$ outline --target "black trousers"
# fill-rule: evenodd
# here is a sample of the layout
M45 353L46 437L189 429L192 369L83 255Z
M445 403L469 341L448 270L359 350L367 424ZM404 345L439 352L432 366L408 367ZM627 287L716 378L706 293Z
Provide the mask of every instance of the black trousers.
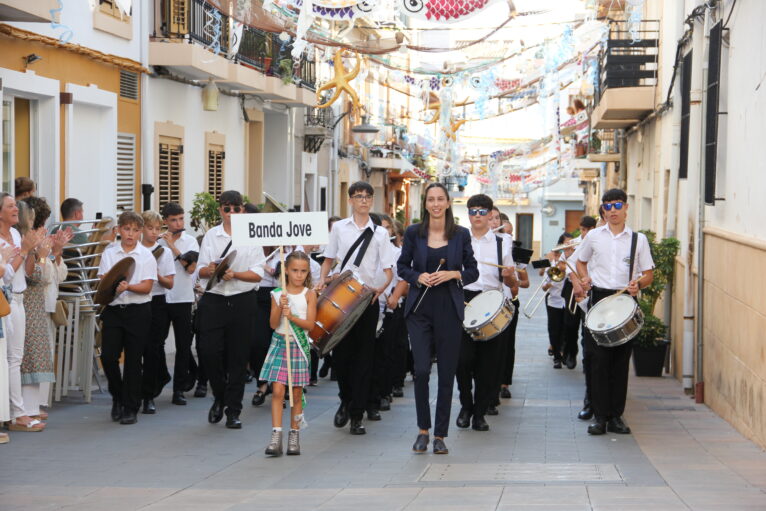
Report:
M550 343L553 348L554 356L554 360L561 360L561 356L563 341L564 322L565 308L558 308L549 306L546 302L547 316L547 327Z
M475 341L459 326L461 333L460 351L456 376L461 404L461 408L469 411L475 416L484 416L490 404L495 402L498 390L496 385L500 366L499 356L501 349L501 343L506 341L502 334L487 341ZM467 303L480 292L473 291L464 291Z
M568 308L570 297L573 292L573 287L571 281L566 280L563 287L562 296L565 300L566 304L566 312L564 315L563 338L561 351L565 358L571 356L576 358L578 351L578 339L580 331L580 325L583 313L581 307L575 305L575 313L571 314Z
M190 356L188 367L189 377L191 381L195 381L198 386L202 385L206 387L208 380L207 375L201 361L202 359L199 344L199 339L198 334L194 334L193 338L197 340L194 342L197 358L200 362L195 361L194 355Z
M250 369L253 374L257 378L267 355L270 344L273 331L270 326L271 291L276 288L270 287L261 287L256 292L256 298L258 307L255 313L255 331L252 337L252 341L249 361L250 365ZM258 384L267 383L258 379Z
M246 376L247 364L250 353L251 339L254 329L254 312L257 307L255 290L226 297L206 292L200 300L198 307L199 320L199 346L201 350L202 362L210 382L215 400L225 404L227 416L237 415L241 412Z
M632 340L622 345L614 347L604 347L597 345L589 331L585 327L584 332L586 351L588 351L590 378L590 386L591 402L596 420L607 420L620 417L624 414L627 393L629 365L633 344ZM617 292L618 291L604 290L594 288L591 297L591 307L601 300Z
M404 319L403 310L401 306L391 312L385 312L383 322L383 331L376 341L376 348L374 364L374 372L372 392L372 400L378 405L381 398L389 396L392 392L394 381L394 372L400 372L404 364L402 360L402 355L406 356L406 351L400 348L401 331L404 327Z
M141 360L145 347L148 342L151 316L151 306L149 302L142 304L119 306L107 306L101 315L102 325L102 338L101 361L108 383L108 389L114 400L120 402L123 407L133 412L138 411L141 399L142 373ZM124 350L124 363L121 375L119 363L120 355Z
M370 401L370 388L375 347L375 336L380 304L376 301L365 309L360 318L350 330L344 339L332 349L333 361L333 367L336 371L340 397L341 401L349 404L349 414L352 419L361 419Z
M507 330L507 338L503 369L501 372L501 379L500 384L505 385L511 385L512 381L515 363L515 356L516 332L519 316L521 313L520 302L517 296L512 302L516 309L514 316Z
M174 334L176 351L174 364L173 387L173 392L182 392L189 386L190 380L189 370L190 366L192 334L191 317L191 303L167 303L164 296L155 296L152 301L151 344L154 349L157 363L155 372L151 376L146 364L146 356L145 354L143 398L153 398L160 394L169 375L167 369L164 346L172 324Z
M445 438L448 434L452 397L460 350L460 341L463 331L461 321L454 312L454 307L448 288L444 286L431 288L420 304L416 312L411 312L406 319L414 364L414 377L417 423L420 429L429 430L431 425L429 382L430 378L432 354L436 353L437 361L438 385L435 417L434 436Z

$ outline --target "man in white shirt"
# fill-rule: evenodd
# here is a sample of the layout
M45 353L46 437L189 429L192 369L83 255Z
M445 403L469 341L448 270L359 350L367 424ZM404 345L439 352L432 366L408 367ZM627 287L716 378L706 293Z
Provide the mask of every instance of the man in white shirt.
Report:
M192 306L195 300L192 276L181 259L181 255L191 252L199 252L199 245L194 237L186 232L184 210L179 204L171 202L164 205L161 210L161 215L167 230L160 238L159 245L165 248L172 260L175 268L175 274L172 288L165 290L165 305L162 309L163 313L160 317L152 319L161 328L160 332L164 340L168 335L172 323L176 350L173 371L173 390L172 403L176 405L186 405L186 400L183 393L191 389L194 383L189 374L192 341L191 318Z
M252 337L255 333L256 288L264 273L262 266L264 255L261 247L239 246L232 245L231 228L231 215L244 212L242 195L236 191L224 191L218 199L222 223L206 232L201 245L198 263L200 285L205 288L216 267L229 252L236 250L236 256L220 281L203 295L198 304L199 341L205 370L210 381L214 397L214 402L208 414L208 422L217 424L223 418L224 408L227 416L226 427L232 429L242 429L240 417Z
M351 418L350 433L356 435L366 434L366 430L361 421L366 410L370 420L380 420L379 411L370 408L371 392L371 375L374 354L376 329L379 311L378 298L385 290L393 277L392 268L395 262L388 232L374 224L370 216L374 190L369 183L359 181L351 185L348 191L350 204L353 212L351 217L337 221L332 227L328 244L324 252L325 259L322 265L321 278L318 290L322 289L331 270L335 275L351 268L361 281L375 293L371 302L345 337L333 350L333 367L337 375L341 403L334 417L334 426L343 428ZM351 252L351 247L368 229L373 232L368 244L362 243ZM356 266L356 259L365 244L366 249L360 262Z
M649 286L653 280L653 263L647 238L641 233L635 233L635 253L631 261L631 248L633 244L634 233L626 224L628 206L625 192L618 189L610 189L602 197L602 206L605 215L606 225L592 229L577 250L577 269L585 292L591 291L590 306L624 288L634 298L641 288ZM604 347L596 344L586 327L584 332L590 359L591 400L596 421L588 427L588 434L601 435L608 431L628 435L631 431L622 420L626 399L628 379L628 369L632 348L632 341L613 347Z
M464 331L462 337L456 377L460 396L461 410L456 421L458 427L467 428L470 424L475 431L488 431L489 427L485 418L489 407L493 404L498 392L499 375L502 368L502 343L507 343L507 328L503 333L487 341L476 342ZM465 301L469 302L484 291L495 289L502 292L503 284L513 288L517 284L512 255L512 244L509 237L498 237L490 228L490 215L494 205L491 198L483 194L478 194L468 198L467 205L470 223L471 243L475 258L478 264L479 276L478 280L464 287ZM508 267L500 269L492 264Z
M143 218L135 212L123 212L118 219L118 230L121 240L110 245L103 252L98 270L98 278L102 277L118 262L126 257L132 257L135 261L134 271L129 281L122 280L116 289L116 297L102 312L102 337L101 360L113 401L111 416L113 421L118 421L122 424L135 424L141 399L142 374L141 359L149 339L151 315L151 290L157 278L157 263L152 253L139 243L143 225ZM120 374L119 359L124 350L124 371Z

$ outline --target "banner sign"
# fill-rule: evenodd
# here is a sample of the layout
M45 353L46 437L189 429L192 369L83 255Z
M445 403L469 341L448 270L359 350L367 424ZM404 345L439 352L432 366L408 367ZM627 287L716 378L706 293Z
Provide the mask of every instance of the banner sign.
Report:
M327 212L282 212L274 213L236 214L231 217L233 246L269 246L292 245L323 245L328 243L328 217Z

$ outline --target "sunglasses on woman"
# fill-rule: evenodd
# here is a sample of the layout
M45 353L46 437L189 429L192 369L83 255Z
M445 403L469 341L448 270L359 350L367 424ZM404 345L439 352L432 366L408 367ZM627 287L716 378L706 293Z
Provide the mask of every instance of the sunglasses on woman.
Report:
M607 203L602 204L603 207L605 211L610 211L613 207L617 210L621 210L623 207L624 203L620 201L621 202Z
M475 215L486 216L489 212L489 210L485 208L469 208L468 211L469 216L477 216Z
M232 206L228 205L224 205L223 208L223 212L228 214L229 212L238 213L239 213L245 210L243 206L236 205Z

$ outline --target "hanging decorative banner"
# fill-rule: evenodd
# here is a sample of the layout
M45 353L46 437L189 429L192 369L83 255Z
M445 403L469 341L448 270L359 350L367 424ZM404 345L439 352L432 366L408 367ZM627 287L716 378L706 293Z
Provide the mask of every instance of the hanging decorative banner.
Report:
M341 93L345 91L352 102L352 108L358 111L360 107L357 93L351 86L349 82L355 78L360 70L361 58L355 53L356 63L354 69L347 73L343 65L343 56L347 53L347 49L337 51L333 60L334 64L334 75L332 79L317 89L316 95L318 103L317 108L326 108L330 106L339 98ZM332 97L326 103L320 103L322 100L322 92L333 89L335 90Z
M408 16L428 21L436 21L450 23L462 21L471 17L485 9L488 6L500 0L398 0L401 12ZM516 11L511 0L507 0L511 14Z
M69 26L59 23L56 19L58 14L58 19L60 22L64 7L63 0L58 0L58 7L49 10L51 17L51 28L54 30L61 28L65 30L59 35L59 41L63 43L68 43L72 38L74 34L73 30Z

